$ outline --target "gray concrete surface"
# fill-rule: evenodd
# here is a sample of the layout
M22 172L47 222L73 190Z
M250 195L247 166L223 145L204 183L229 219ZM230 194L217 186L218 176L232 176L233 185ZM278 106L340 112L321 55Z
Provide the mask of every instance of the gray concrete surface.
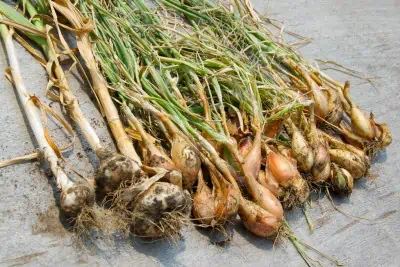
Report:
M374 0L301 0L295 1L259 0L254 2L257 9L273 17L285 22L286 28L313 38L313 43L301 49L308 58L318 58L334 60L371 76L378 76L376 88L360 80L350 77L353 87L351 94L362 108L374 111L377 120L387 122L393 133L393 144L377 158L368 178L358 182L350 198L334 199L339 208L348 214L372 219L368 221L347 217L334 210L326 197L315 203L310 215L316 227L315 233L310 233L300 210L288 212L288 220L299 237L306 242L348 266L400 266L400 186L398 181L400 170L399 124L400 76L400 0ZM76 248L73 244L74 237L60 222L56 205L54 187L36 163L28 163L0 169L0 266L73 266L77 265L100 266L304 266L304 262L286 239L281 240L274 245L271 241L251 236L238 223L233 240L228 247L211 246L207 235L193 228L187 229L183 234L183 239L175 243L162 242L150 243L135 239L125 241L96 239L84 250ZM36 146L19 105L13 88L1 73L0 84L0 159L7 159L33 152ZM82 79L77 75L70 75L69 79L73 89L79 96L82 107L93 122L103 141L112 147L113 143ZM44 99L43 94L46 83L46 74L36 61L18 45L19 56L25 80L30 90ZM86 143L78 139L75 143L74 153L68 155L68 160L77 171L89 177L93 176L94 167L97 163ZM0 74L7 66L4 49L0 48ZM325 266L331 264L314 253L310 252L314 259L319 259ZM332 73L337 78L342 80L350 78L338 73ZM56 129L58 140L64 140L62 131ZM59 104L52 104L57 109Z

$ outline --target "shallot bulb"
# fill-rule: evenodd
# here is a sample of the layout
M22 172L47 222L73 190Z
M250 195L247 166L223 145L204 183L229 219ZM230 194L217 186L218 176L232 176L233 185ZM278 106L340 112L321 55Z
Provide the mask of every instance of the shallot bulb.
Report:
M331 172L330 165L331 165L327 142L321 137L317 129L315 120L314 109L314 104L311 104L310 107L309 131L307 135L308 139L313 150L314 160L313 165L311 171L313 179L313 182L320 183L326 181L329 177Z
M327 89L328 97L328 101L329 113L327 117L325 118L329 123L333 125L337 125L343 120L343 116L344 110L342 102L336 91L332 89L328 90Z
M309 171L312 167L314 162L314 157L312 149L307 141L303 135L291 119L288 119L288 128L290 129L292 136L292 149L295 157L298 163L299 168L303 171L305 172Z
M329 112L329 102L328 97L323 90L322 90L316 86L315 87L317 88L312 89L313 101L314 99L315 105L315 112L318 117L319 118L324 119L328 116Z
M284 204L289 208L294 205L303 203L309 196L310 192L309 187L307 183L301 176L294 164L288 159L284 156L279 153L275 152L271 150L268 150L267 161L266 167L282 188L286 189L292 194Z
M199 173L197 189L193 196L193 205L192 209L193 215L200 223L206 226L213 226L216 224L215 215L216 206L215 199L213 192L207 185L204 180L203 175L201 169Z
M349 151L338 149L329 149L329 153L332 161L341 167L347 170L352 175L354 179L358 179L365 175L368 169L368 164L365 160L365 159L354 153Z
M345 194L347 195L351 193L353 188L354 182L353 176L345 169L344 168L340 168L337 164L333 163L332 165L332 169L331 184L335 192L337 192L341 194Z
M256 204L246 199L242 198L240 204L238 212L242 222L246 229L252 233L258 236L263 237L270 237L275 235L278 231L282 224L282 215L277 216L273 214L262 208Z
M330 157L329 153L325 145L321 144L320 144L315 148L314 149L314 164L311 170L311 172L313 176L313 181L317 183L320 183L326 181L330 176L331 170L330 165L331 167Z
M241 194L238 188L229 183L221 176L215 174L211 172L211 175L214 176L214 179L218 179L216 176L219 176L219 189L216 192L216 208L215 213L217 223L223 224L233 216L237 213L239 206L240 198Z
M376 136L375 128L373 120L370 120L364 112L355 105L351 98L349 94L350 84L347 80L346 82L343 89L344 98L345 97L350 106L350 110L348 116L350 117L352 124L352 126L354 133L363 138L370 140L374 139Z
M184 138L180 135L176 134L173 139L171 151L171 156L172 160L177 168L182 171L183 184L184 188L190 188L194 185L197 180L198 175L201 165L201 161L199 156L195 148Z
M279 184L276 180L276 179L271 173L269 170L263 171L265 170L261 170L258 177L258 182L269 190L278 198L281 196L282 192L282 190Z

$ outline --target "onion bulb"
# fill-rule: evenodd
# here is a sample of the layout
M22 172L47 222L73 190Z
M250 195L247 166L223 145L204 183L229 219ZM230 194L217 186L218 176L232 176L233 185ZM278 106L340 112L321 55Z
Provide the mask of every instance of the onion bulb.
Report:
M329 113L327 117L325 118L330 124L337 125L342 121L344 111L342 102L338 95L338 94L335 90L331 89L327 90L328 96L328 101Z
M172 143L171 154L171 158L175 165L182 173L183 184L184 188L190 188L194 185L197 180L198 174L201 166L201 162L200 158L195 149L192 145L181 136L179 134L175 134Z
M258 177L259 172L261 167L261 133L262 135L261 130L257 130L253 143L250 150L249 150L244 158L244 168L246 172L246 173L251 174L254 178Z
M193 196L193 205L192 209L193 215L199 222L206 226L214 226L216 222L215 217L215 213L216 205L213 193L211 189L207 185L204 180L203 175L201 169L199 173L197 189Z
M258 177L258 182L269 190L278 198L281 196L282 191L279 184L270 172L268 169L267 171L261 170Z
M269 150L267 157L267 163L266 167L282 188L286 189L289 195L284 201L284 207L290 208L295 205L303 203L309 196L310 192L309 186L305 180L301 176L294 164L284 156L279 153Z
M344 95L350 106L350 111L348 115L350 117L352 124L352 126L354 133L363 138L370 140L374 139L376 136L374 124L374 122L368 118L366 114L354 104L349 94L350 84L347 80L346 82L343 89L343 91Z
M325 181L329 178L331 172L330 167L330 158L328 150L328 145L326 141L320 135L317 129L315 120L314 109L314 104L311 103L309 113L309 130L307 134L308 139L313 150L314 160L313 165L311 171L313 179L313 182L317 183L321 183Z
M219 183L219 187L216 191L216 202L215 217L218 223L223 224L233 216L237 213L239 206L240 198L241 194L238 188L227 182L221 175L210 172L211 177L215 184Z
M324 119L328 116L329 112L329 103L328 96L326 95L324 91L318 88L314 88L312 91L313 99L315 103L315 112L318 117L319 118Z
M283 216L277 216L263 209L256 204L246 199L242 198L240 202L238 213L245 228L255 235L262 237L270 237L275 235L278 231L282 224L282 220Z
M354 179L358 179L362 177L367 171L368 166L366 162L365 163L365 159L354 153L349 151L338 149L329 149L329 153L332 161L333 162L337 164L341 167L347 170L352 175Z
M305 172L309 171L312 167L314 162L314 157L312 149L303 135L300 131L295 125L291 119L288 119L288 126L291 132L292 136L291 142L292 144L292 150L297 161L300 169Z
M287 188L291 185L293 180L298 178L300 175L295 166L285 157L279 153L274 151L270 150L267 156L267 164L266 166L269 170L271 174L275 177L278 182L282 187Z
M329 153L325 145L321 144L320 144L315 148L314 149L314 164L311 170L311 171L313 178L313 182L320 183L326 181L330 176L331 170L330 165L331 167L330 157Z
M331 184L333 187L334 191L342 194L346 194L347 195L351 193L353 188L353 177L346 169L342 168L340 168L337 164L333 163L332 165L332 169Z

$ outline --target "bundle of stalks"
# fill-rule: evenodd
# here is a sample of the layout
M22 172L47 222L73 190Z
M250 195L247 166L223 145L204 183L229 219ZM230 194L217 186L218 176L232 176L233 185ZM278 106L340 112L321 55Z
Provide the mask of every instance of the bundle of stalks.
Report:
M349 95L349 82L341 84L317 69L290 46L284 43L271 32L267 21L261 20L248 2L234 1L238 14L220 4L201 0L158 0L151 7L142 0L123 1L80 0L74 5L68 0L54 0L41 4L40 12L51 16L53 20L48 26L28 0L23 0L31 21L18 22L25 25L21 30L41 47L49 62L47 68L50 80L55 81L60 101L80 128L100 160L100 165L95 182L97 188L111 199L109 206L136 235L155 238L177 235L191 213L200 226L216 228L223 225L238 214L243 224L250 232L262 237L275 237L283 226L298 250L302 253L299 243L284 220L284 210L301 205L308 199L313 186L328 186L340 194L351 194L354 181L365 175L370 165L370 157L391 143L391 135L386 125L375 122L372 113L369 119L356 105ZM89 72L93 88L121 154L107 153L79 108L78 101L70 90L56 52L60 47L54 41L50 25L57 29L57 35L66 50L72 54L59 27L71 30L76 38L78 50ZM45 43L30 31L33 26L46 37Z
M59 100L66 108L72 119L78 124L86 139L100 160L99 168L96 174L96 187L101 194L106 196L115 194L119 196L123 192L124 203L129 210L129 218L124 218L132 224L133 233L148 237L157 237L168 236L180 230L182 220L186 220L187 215L190 211L190 202L186 193L181 190L181 173L174 168L166 168L167 170L157 164L157 169L146 169L149 174L158 174L149 179L146 174L141 168L141 160L137 154L120 121L118 113L113 104L105 82L98 70L91 49L87 33L83 33L78 44L81 51L85 53L85 59L94 83L95 92L104 108L103 109L110 123L110 127L120 149L124 155L109 152L105 150L95 132L86 119L79 107L78 101L69 89L67 80L59 61L56 51L57 47L49 33L50 29L41 18L37 17L37 11L32 3L28 1L23 1L23 5L27 8L28 14L33 18L32 23L17 12L6 6L1 5L10 20L17 24L29 38L38 43L48 60L46 67L49 75L49 79L59 90ZM90 227L102 228L102 223L94 220L98 219L107 220L105 216L99 217L101 208L91 210L85 209L85 214L81 214L83 203L74 203L69 194L68 205L76 205L73 211L79 231L84 231L85 223L90 223ZM83 19L73 5L63 2L59 5L51 2L47 11L52 13L56 8L60 9L68 14L75 27L82 26ZM159 157L159 153L147 142L148 154L149 161L169 159ZM152 207L154 197L165 202L165 206L156 211ZM121 210L120 204L117 213L109 212L109 214L122 220L128 212ZM30 31L35 27L42 34L47 30L48 38L34 35ZM63 44L69 50L58 27L56 14L54 15L55 25ZM174 184L157 182L165 176L168 176L167 180L173 180ZM165 215L173 221L173 225L168 223L168 219L160 220ZM72 209L62 201L61 205L65 210ZM128 223L118 223L122 228ZM60 185L63 189L68 185L64 183ZM92 191L90 204L94 200ZM171 225L171 227L166 227L162 224ZM135 206L131 203L135 198ZM103 225L111 226L108 222ZM174 217L175 212L180 215ZM137 192L138 187L142 190ZM130 196L131 191L135 192Z
M78 183L68 177L65 173L59 161L62 156L60 151L50 136L48 131L42 121L42 116L46 114L39 99L33 96L26 88L20 70L17 56L13 41L14 30L3 24L0 25L1 36L5 45L10 65L9 73L17 91L19 100L22 104L30 126L40 147L39 149L41 155L50 168L56 180L56 184L61 191L60 206L68 214L73 215L81 211L84 207L93 205L94 201L94 193L91 186L86 183Z
M246 227L265 227L258 229L249 229L267 236L274 234L279 227L283 213L280 205L275 196L266 188L262 186L256 181L261 165L261 133L262 125L259 98L255 81L250 72L244 68L239 61L212 48L208 52L205 45L203 53L204 57L196 59L190 51L182 51L160 57L151 48L141 54L122 41L108 46L104 45L103 49L109 49L107 53L114 53L108 47L117 46L131 55L136 54L135 69L140 69L139 64L143 64L141 76L116 69L117 73L107 75L115 77L125 76L125 83L130 84L130 88L120 84L120 89L126 95L127 101L151 113L155 118L163 123L167 130L167 137L174 138L179 130L188 135L188 139L194 141L193 146L198 148L200 154L207 152L208 160L202 156L202 160L210 175L214 193L206 189L201 179L199 193L206 194L204 198L196 196L195 200L205 198L214 203L207 205L215 214L210 223L222 223L234 214L239 206L239 214L243 217ZM159 39L156 34L150 37L147 28L136 26L142 23L140 16L136 16L132 6L122 2L113 6L108 6L108 10L98 4L91 2L94 8L98 10L101 18L96 25L121 26L114 31L120 30L124 32L120 36L131 36L125 25L118 24L118 19L110 14L130 14L128 22L133 23L128 27L142 32L143 36L140 43L147 42L146 47L152 47L152 42L160 42L159 47L166 43L173 48L175 40L169 40L166 35ZM230 135L226 121L225 103L232 103L240 101L240 97L245 99L243 112L250 118L255 134L255 138L250 152L244 157L239 151L235 140ZM218 147L214 147L212 142L208 142L207 137L219 142L234 161L236 166L244 177L247 191L254 198L254 202L245 201L240 195L237 183L232 174L228 162L224 161ZM167 68L170 77L186 77L182 82L186 83L187 91L176 94L167 85L168 75L163 75L162 70ZM206 121L202 121L194 109L181 104L184 97L185 103L189 103L193 99L200 98ZM202 65L212 53L215 62L220 62L219 70ZM253 213L260 214L263 219L259 223L257 218L251 217ZM142 96L149 97L152 101L146 103ZM225 73L218 74L223 68L230 69ZM113 65L122 65L124 59L120 57L120 62ZM110 38L105 37L102 42L110 42ZM202 214L200 210L195 210L194 214ZM268 217L275 217L277 221L271 221ZM140 2L136 1L136 8L140 6ZM240 90L241 84L247 91ZM226 207L230 207L231 211L227 212ZM173 118L173 123L169 120L169 116ZM172 146L171 153L176 153ZM194 207L203 206L195 203ZM110 69L108 65L102 69ZM210 95L205 95L206 89ZM197 218L204 222L203 218ZM160 48L159 54L163 53ZM233 202L233 205L226 205Z
M375 122L372 114L369 119L354 103L349 95L349 83L347 82L342 85L314 67L290 46L284 43L273 35L267 22L262 21L248 5L239 1L234 2L240 14L235 13L219 4L215 4L207 1L189 0L182 1L166 0L161 0L160 3L187 20L205 28L205 31L210 31L228 47L238 54L245 56L260 68L264 69L263 74L273 79L285 89L289 94L296 96L295 90L302 94L299 98L308 98L314 102L312 113L308 107L299 115L287 122L286 127L290 136L291 134L293 155L298 161L301 171L312 171L312 181L319 183L327 180L327 173L334 174L329 169L330 157L334 163L350 170L351 174L360 177L366 173L369 165L368 157L374 156L378 151L391 143L391 135L386 125ZM339 135L344 139L337 141L351 145L361 150L361 159L355 159L353 153L340 150L333 150L328 147L325 138L316 133L316 121L321 129L326 131L331 135ZM351 122L351 127L346 124L345 113ZM303 141L308 138L308 145ZM232 33L227 35L226 31Z

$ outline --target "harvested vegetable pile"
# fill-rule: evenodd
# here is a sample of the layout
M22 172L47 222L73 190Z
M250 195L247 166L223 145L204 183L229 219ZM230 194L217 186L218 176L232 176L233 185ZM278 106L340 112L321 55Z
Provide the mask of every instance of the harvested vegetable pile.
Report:
M230 6L201 0L159 0L149 3L142 0L123 1L79 0L73 3L68 0L19 0L17 9L0 2L0 29L10 64L7 76L14 84L40 148L40 157L49 165L61 192L60 207L72 220L79 235L95 230L111 233L120 232L146 238L175 238L184 227L193 222L198 226L224 231L226 224L238 215L245 228L257 236L274 238L280 234L287 236L307 262L301 243L294 235L284 217L284 211L303 206L314 190L350 195L354 184L366 174L375 155L391 143L392 138L386 124L375 122L372 112L368 117L350 96L350 84L338 82L322 72L274 34L273 25L259 17L248 1L234 1ZM13 37L27 48L46 69L49 81L47 94L52 100L57 99L80 130L100 161L95 180L84 178L72 179L63 172L63 148L58 148L46 127L46 114L55 117L73 135L72 127L41 100L31 95L24 85L14 48ZM60 58L70 56L88 78L116 143L119 153L106 150L79 106L79 101L70 90ZM65 41L72 36L76 39L72 43Z

